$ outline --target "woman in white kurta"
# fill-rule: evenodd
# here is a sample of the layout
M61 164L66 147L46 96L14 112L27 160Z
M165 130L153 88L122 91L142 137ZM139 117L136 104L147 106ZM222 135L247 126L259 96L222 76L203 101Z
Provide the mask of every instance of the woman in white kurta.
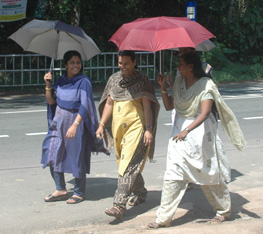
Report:
M210 221L215 222L222 222L230 217L231 207L230 195L227 187L225 181L230 181L230 170L225 152L217 132L218 124L217 118L218 114L221 120L222 126L232 142L238 149L244 148L246 144L241 130L234 115L225 103L220 95L216 86L211 79L205 76L199 56L195 53L188 53L181 56L180 63L178 68L180 72L181 76L176 78L173 92L173 98L168 96L164 75L159 75L157 79L161 86L163 103L167 111L175 108L176 112L172 135L169 140L167 158L167 163L162 193L161 204L157 212L157 216L156 221L147 225L151 228L157 228L169 225L184 194L189 182L201 185L203 191L206 197L216 212L216 216ZM215 102L217 113L211 110Z

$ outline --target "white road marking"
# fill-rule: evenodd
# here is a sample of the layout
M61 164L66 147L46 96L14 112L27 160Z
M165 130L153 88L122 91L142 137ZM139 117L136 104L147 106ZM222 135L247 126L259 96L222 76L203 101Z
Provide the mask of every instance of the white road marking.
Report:
M242 119L248 120L261 119L263 119L263 116L258 116L260 117L248 117Z
M248 117L242 118L245 120L252 120L259 119L263 119L263 116L258 116L260 117ZM171 123L164 123L164 125L169 126L174 125ZM218 120L219 122L221 121L219 120Z
M9 137L9 135L0 135L0 138L5 138Z
M24 135L31 136L41 135L45 135L48 133L46 132L41 132L37 133L27 133Z
M0 112L0 114L13 114L28 113L42 112L46 112L48 110L32 110L28 111L20 111L6 112Z
M222 96L224 100L231 100L240 99L238 100L242 99L246 99L257 98L263 98L263 95L262 94L258 95L260 94L247 94L249 95L239 96L234 96L226 95Z

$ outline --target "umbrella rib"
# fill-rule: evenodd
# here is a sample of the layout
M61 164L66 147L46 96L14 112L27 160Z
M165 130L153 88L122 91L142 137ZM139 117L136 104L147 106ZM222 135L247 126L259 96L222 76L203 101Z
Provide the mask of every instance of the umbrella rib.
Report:
M57 40L56 47L54 53L52 57L54 60L55 56L57 58L58 49L58 45L60 36L60 33L59 32L61 31L57 30Z
M65 33L79 44L81 45L81 42L80 42L69 33L64 31Z

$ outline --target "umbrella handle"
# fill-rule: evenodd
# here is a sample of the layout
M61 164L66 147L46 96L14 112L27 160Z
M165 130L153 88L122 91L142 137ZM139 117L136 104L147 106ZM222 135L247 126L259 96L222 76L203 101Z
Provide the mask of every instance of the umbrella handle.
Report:
M159 73L162 74L162 54L161 53L163 52L159 51L160 56L159 57Z
M173 57L173 50L171 50L171 54L170 63L170 75L172 71L172 67Z

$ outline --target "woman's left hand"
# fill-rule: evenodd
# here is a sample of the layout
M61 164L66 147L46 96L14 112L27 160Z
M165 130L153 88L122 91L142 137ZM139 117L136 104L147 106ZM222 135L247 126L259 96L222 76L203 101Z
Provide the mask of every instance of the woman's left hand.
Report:
M146 130L144 134L144 142L145 146L147 146L151 144L153 140L153 136L151 132L148 130Z
M186 135L189 133L185 130L182 131L173 137L173 140L177 141L175 142L177 143L179 141L184 141L186 137Z
M77 129L77 125L76 127L74 123L68 130L65 136L66 139L71 139L75 137Z

